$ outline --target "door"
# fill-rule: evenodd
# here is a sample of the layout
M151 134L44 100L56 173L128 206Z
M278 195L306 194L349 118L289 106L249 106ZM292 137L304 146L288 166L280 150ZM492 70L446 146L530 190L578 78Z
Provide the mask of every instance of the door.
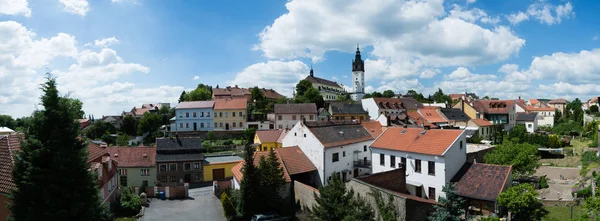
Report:
M354 168L354 173L353 177L355 178L358 177L359 169L358 168Z
M193 124L193 130L196 131L197 129L197 124L195 121Z
M185 174L184 178L184 182L186 183L190 183L191 181L191 175L189 174Z
M228 130L229 130L229 124L227 122L225 125L225 129Z
M213 169L212 174L213 172L213 180L221 180L225 179L225 172L224 168L219 168L221 169Z
M342 172L342 181L346 182L347 175L346 172Z

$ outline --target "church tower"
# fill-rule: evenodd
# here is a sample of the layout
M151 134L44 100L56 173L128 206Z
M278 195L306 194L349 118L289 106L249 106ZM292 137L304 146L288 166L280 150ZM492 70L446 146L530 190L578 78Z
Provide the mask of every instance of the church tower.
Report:
M364 95L365 84L364 73L364 62L361 57L360 51L358 46L357 44L357 48L355 56L352 63L352 74L353 90L352 99L356 101L360 101Z

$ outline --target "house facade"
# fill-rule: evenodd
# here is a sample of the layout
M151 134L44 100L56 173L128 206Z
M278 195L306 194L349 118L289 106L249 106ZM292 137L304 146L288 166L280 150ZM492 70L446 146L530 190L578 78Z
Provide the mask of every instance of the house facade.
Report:
M172 132L204 131L209 131L213 130L213 109L216 101L192 101L190 102L182 102L178 104L175 108L175 118L172 122L170 127Z
M244 160L238 156L215 156L213 157L205 157L203 167L204 175L203 180L204 182L217 181L233 178L232 167Z
M328 113L331 114L331 120L349 120L347 121L354 120L361 121L370 120L368 112L364 110L361 103L355 103L337 102L333 102L329 104Z
M530 106L527 106L526 111L526 113L537 113L538 120L537 121L538 126L546 126L553 127L554 125L554 121L556 109L553 107L540 107L538 108Z
M493 132L493 128L492 127L493 125L489 120L485 119L471 119L470 122L469 127L473 129L477 130L477 135L481 138L485 140L489 140L490 139Z
M315 121L317 118L317 106L313 103L300 103L296 104L274 104L274 110L275 124L277 129L290 129L296 125L300 121Z
M463 130L426 130L419 128L407 128L395 127L386 129L371 145L371 151L373 162L373 173L378 173L393 170L398 168L399 164L406 165L406 177L407 189L410 194L418 197L430 199L437 201L439 196L445 196L441 188L450 181L461 168L466 161L466 138Z
M567 104L568 104L567 100L566 100L562 98L558 98L560 99L555 99L551 100L548 102L548 106L552 107L558 110L563 114L565 114Z
M517 113L517 115L516 124L520 125L524 125L528 133L534 133L537 129L539 116L538 118L538 113L534 112L530 113Z
M297 146L308 158L317 169L318 176L317 183L318 186L325 186L329 183L334 172L339 174L343 181L348 181L354 177L371 173L371 156L368 147L374 139L370 133L360 123L355 123L343 122L345 123L323 122L317 121L315 122L298 122L287 134L283 139L283 148L291 146Z
M471 119L468 115L461 110L456 108L442 108L439 110L448 121L448 125L454 126L459 128L464 129L469 126L469 122Z
M336 82L314 76L314 72L312 68L311 67L309 75L303 80L306 80L310 82L314 88L316 88L320 92L323 97L324 101L335 101L339 96L343 96L345 92L342 86Z
M477 112L475 119L486 119L490 121L493 125L501 125L505 131L510 131L515 126L516 122L516 102L513 100L477 100L473 102L473 106Z
M465 100L460 99L459 102L453 105L452 108L454 108L462 110L469 118L473 119L477 119L477 112L473 106L468 102L464 101Z
M256 151L268 151L273 150L277 148L281 148L282 146L282 140L285 135L287 131L282 129L277 129L279 130L266 130L256 131L254 139L254 143L256 147Z
M107 149L110 156L118 162L117 168L119 175L118 186L140 187L152 187L157 184L156 146L148 147L120 147L112 146Z
M499 213L499 206L497 200L498 196L504 191L512 186L513 177L512 174L512 166L499 165L476 163L466 163L458 174L452 180L456 187L456 194L462 197L465 201L468 214L474 214L486 216Z
M88 143L88 158L87 162L90 166L91 171L95 172L97 179L97 183L102 201L104 203L109 207L107 208L112 208L111 204L115 202L118 195L118 187L119 175L117 171L117 162L110 155L107 149L106 144L102 144Z
M405 113L406 111L403 105L402 99L398 98L368 98L366 99L362 99L361 102L364 110L367 111L371 119L375 120L379 115L384 114L387 116L391 114L396 114Z
M203 182L203 163L204 159L202 141L198 138L188 138L172 137L170 138L160 138L156 139L157 184L163 186L182 186L186 183L191 184L198 184Z
M247 100L244 98L234 98L232 99L219 99L215 100L213 119L214 123L214 130L246 130L247 112Z

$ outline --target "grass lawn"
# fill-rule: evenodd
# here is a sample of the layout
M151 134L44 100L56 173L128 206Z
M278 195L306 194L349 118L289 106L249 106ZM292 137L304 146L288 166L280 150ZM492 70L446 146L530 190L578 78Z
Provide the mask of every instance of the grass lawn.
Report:
M550 163L554 166L563 167L576 167L580 165L581 156L585 149L591 141L590 139L582 139L576 138L578 139L571 140L571 147L565 147L564 149L566 157L562 159L541 159L539 164L545 164Z
M547 206L545 207L549 212L549 213L545 218L544 216L543 221L566 221L571 220L571 218L570 207L556 206ZM573 206L573 219L577 218L580 215L584 214L586 212L579 206Z

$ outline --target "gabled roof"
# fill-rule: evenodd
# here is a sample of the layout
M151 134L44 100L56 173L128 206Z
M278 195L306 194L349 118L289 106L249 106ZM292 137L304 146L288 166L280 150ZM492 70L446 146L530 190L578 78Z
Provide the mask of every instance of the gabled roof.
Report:
M416 110L420 108L423 108L424 106L422 103L411 97L405 97L401 98L398 98L401 100L402 104L403 107L407 110Z
M14 157L20 149L20 143L24 136L22 133L13 133L6 136L0 136L0 192L6 194L10 193L10 190L16 187L13 178L12 173L14 166Z
M531 105L539 104L541 102L539 100L535 99L530 99L529 102Z
M537 116L537 112L532 112L534 113L517 113L516 120L519 121L533 121L535 120Z
M477 126L482 127L492 126L493 125L489 120L485 119L471 119L471 121L473 121Z
M234 166L231 170L233 174L237 181L241 183L244 177L243 176L243 171L242 171L245 164L245 161L241 161L241 162ZM261 157L265 157L265 159L269 157L269 152L267 151L261 151L259 152L254 152L254 160L253 164L258 167ZM290 176L284 166L284 164L279 155L278 152L275 151L276 156L284 173L284 177L287 182L291 182L291 180Z
M262 143L273 142L277 142L278 139L283 131L283 130L279 129L281 130L260 130L256 131L256 134Z
M458 121L466 121L470 120L470 117L461 110L456 108L441 108L440 110L445 117L449 120Z
M304 124L311 132L320 142L325 148L344 145L360 142L372 140L374 139L370 133L360 124L356 123L346 123L326 122L312 121L308 121Z
M477 111L481 113L492 114L508 114L515 104L516 102L513 100L477 100L473 102L473 106Z
M214 96L243 96L251 94L249 90L250 89L245 88L231 87L227 87L223 88L212 88L212 92Z
M245 98L233 98L229 99L217 99L213 102L215 102L214 108L215 110L230 109L246 109L247 107L247 101L249 101Z
M346 103L334 102L330 104L331 113L329 113L333 115L338 114L368 114L368 112L364 110L361 103Z
M566 99L560 98L558 99L554 99L549 101L548 103L551 104L566 104L568 103Z
M275 104L274 107L274 113L277 114L315 114L317 113L317 109L316 104L312 103L298 103L294 104Z
M119 167L152 167L156 166L156 146L146 147L124 147L112 146L107 148L108 151L111 157L117 161Z
M439 130L425 130L421 128L408 128L392 127L385 130L382 135L371 144L371 147L376 148L384 149L407 152L418 153L430 155L443 155L451 146L462 134L464 130L453 130L449 129Z
M361 122L362 126L370 133L373 138L377 138L383 131L381 123L378 121L363 121L365 122Z
M436 128L437 126L431 123L421 116L418 112L414 111L408 111L407 114L410 120L420 127L423 126L432 128Z
M342 88L339 84L333 81L332 81L325 79L308 75L305 79L312 83L317 83L329 86L334 87Z
M283 143L282 141L285 137L289 131L290 130L283 130L281 134L279 136L276 142L279 143Z
M285 168L290 176L293 175L312 171L316 171L317 169L307 156L306 156L298 146L292 146L294 147L277 148L276 151L279 156L282 160L284 164Z
M0 133L14 133L15 131L7 127L0 127Z
M419 108L418 111L424 119L431 123L439 123L448 122L448 118L447 120L443 115L441 115L437 112L437 108Z
M261 90L265 98L274 100L282 98L286 97L280 94L276 91L272 89L267 89L263 88L259 90Z
M93 143L89 143L88 146L88 157L87 162L90 163L94 161L99 161L97 160L104 156L108 156L108 151L106 146Z
M509 166L477 163L474 164L466 163L459 171L452 180L456 183L456 191L458 195L465 197L482 200L491 201L495 201L498 196L503 190L508 179L511 173L512 166Z
M191 101L189 102L182 102L178 104L175 108L176 109L185 109L204 108L210 108L212 109L215 104L215 101Z
M388 109L405 109L405 107L403 105L402 99L398 98L388 98L378 97L376 98L372 98L378 106L379 108Z

